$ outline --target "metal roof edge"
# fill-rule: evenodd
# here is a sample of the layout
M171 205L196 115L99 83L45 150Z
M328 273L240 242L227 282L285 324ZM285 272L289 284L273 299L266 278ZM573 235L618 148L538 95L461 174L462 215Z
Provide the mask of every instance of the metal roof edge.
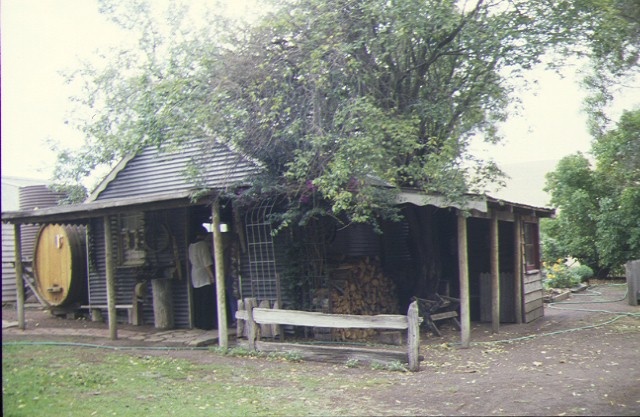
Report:
M399 204L408 203L420 206L432 205L441 208L451 207L463 210L476 210L483 213L488 212L488 207L486 197L482 195L470 194L465 194L465 201L459 202L451 200L445 196L440 194L428 194L423 191L417 190L404 189L400 191L397 200Z
M442 208L451 207L463 210L474 210L483 213L488 213L490 205L510 206L513 208L525 211L530 211L538 217L553 217L556 209L547 207L539 207L495 198L487 194L465 194L465 201L452 201L445 196L440 194L428 194L420 190L402 189L398 196L398 204L408 203L420 206L430 205Z
M520 209L527 211L531 211L535 213L538 217L553 217L555 214L555 208L549 207L543 207L535 206L527 204L519 203L493 197L489 195L486 195L488 203L500 205L508 205Z
M138 153L132 153L122 158L118 164L109 172L93 191L85 200L84 203L89 203L95 201L99 197L100 193L106 189L110 182L114 180L117 176Z
M125 208L136 209L146 206L155 204L165 206L169 205L176 206L182 206L194 204L191 200L194 190L159 194L152 196L124 198L119 199L95 201L70 205L63 205L33 210L2 212L2 222L16 224L30 224L60 222L63 223L82 223L82 220L99 217L108 214L112 214Z

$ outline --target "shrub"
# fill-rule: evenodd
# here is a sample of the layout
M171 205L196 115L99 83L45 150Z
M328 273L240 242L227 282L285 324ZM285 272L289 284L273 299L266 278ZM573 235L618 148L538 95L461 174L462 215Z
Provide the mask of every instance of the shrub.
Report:
M586 281L594 276L594 272L593 272L592 268L589 267L585 265L581 265L571 268L571 272L572 272L579 278L580 282L586 282Z
M573 271L577 268L570 268L565 264L563 259L559 259L551 265L545 264L546 279L544 284L549 288L571 288L577 286L581 281L581 277Z

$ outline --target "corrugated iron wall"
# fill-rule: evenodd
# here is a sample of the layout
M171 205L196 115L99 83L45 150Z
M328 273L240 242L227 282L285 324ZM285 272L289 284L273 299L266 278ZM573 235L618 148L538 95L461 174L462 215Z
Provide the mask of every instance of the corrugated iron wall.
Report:
M188 282L187 267L185 225L187 220L184 209L174 209L166 212L163 216L172 235L174 237L182 271L182 280L176 278L172 280L172 286L174 310L174 323L177 328L188 328L190 324L190 315L188 301ZM104 229L102 220L93 220L90 225L89 254L89 302L93 305L107 305L105 262ZM133 304L134 290L137 283L148 279L147 272L135 267L118 267L118 260L114 258L116 287L116 304ZM154 324L152 284L148 281L143 304L143 319L146 324ZM118 232L117 217L111 216L111 223L113 234L113 253L115 257L118 252ZM127 311L118 311L118 321L127 322ZM106 316L106 308L102 313Z
M2 303L15 303L17 299L16 288L16 277L14 261L15 259L14 232L14 226L10 224L3 224L2 225Z
M337 231L335 239L328 249L328 255L340 254L349 257L366 256L373 257L380 256L381 244L381 236L375 232L371 226L364 224L354 224Z

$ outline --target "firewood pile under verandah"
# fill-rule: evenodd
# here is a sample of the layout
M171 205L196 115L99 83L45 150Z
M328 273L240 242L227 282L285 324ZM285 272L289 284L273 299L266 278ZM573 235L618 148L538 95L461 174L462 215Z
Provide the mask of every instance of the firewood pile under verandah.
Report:
M325 306L324 311L281 310L279 303L249 298L239 301L237 315L238 323L237 336L249 349L267 352L279 351L296 352L308 359L338 363L352 361L390 363L395 362L406 363L411 371L419 370L420 317L418 303L413 301L405 315L399 314L394 282L385 275L377 258L359 257L344 260L332 269L328 287L316 292L315 297L325 301L319 303ZM282 326L302 326L313 329L314 341L296 339L295 343L285 342Z

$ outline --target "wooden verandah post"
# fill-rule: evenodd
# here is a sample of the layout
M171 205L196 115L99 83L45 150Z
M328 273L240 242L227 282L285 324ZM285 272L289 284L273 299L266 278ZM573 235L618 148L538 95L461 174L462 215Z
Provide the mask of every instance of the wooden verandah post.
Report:
M16 303L18 319L18 328L25 331L25 298L24 285L23 270L22 257L21 234L21 228L20 224L14 224L14 238L15 260L16 282L16 293L17 303Z
M516 322L518 324L522 324L523 320L523 301L522 288L523 272L522 257L523 259L522 250L522 226L520 217L517 213L514 218L514 259L515 257L514 266L514 298Z
M212 204L212 220L213 246L215 269L216 288L217 308L218 326L219 346L223 348L228 348L228 343L227 318L225 297L226 293L225 284L225 275L224 252L223 241L220 229L220 209L219 200L216 198Z
M105 215L103 219L104 228L105 252L106 285L107 295L108 320L109 326L110 340L117 340L117 324L116 301L115 278L114 274L113 261L112 229L111 227L109 215Z
M459 273L460 299L460 310L461 340L461 344L463 348L468 348L470 343L470 306L469 283L468 257L467 248L467 220L463 212L459 210L457 218L458 261Z
M499 226L496 212L493 209L491 214L490 235L490 245L491 289L491 300L492 322L492 329L493 333L498 333L500 325L500 291L499 240L498 234Z

